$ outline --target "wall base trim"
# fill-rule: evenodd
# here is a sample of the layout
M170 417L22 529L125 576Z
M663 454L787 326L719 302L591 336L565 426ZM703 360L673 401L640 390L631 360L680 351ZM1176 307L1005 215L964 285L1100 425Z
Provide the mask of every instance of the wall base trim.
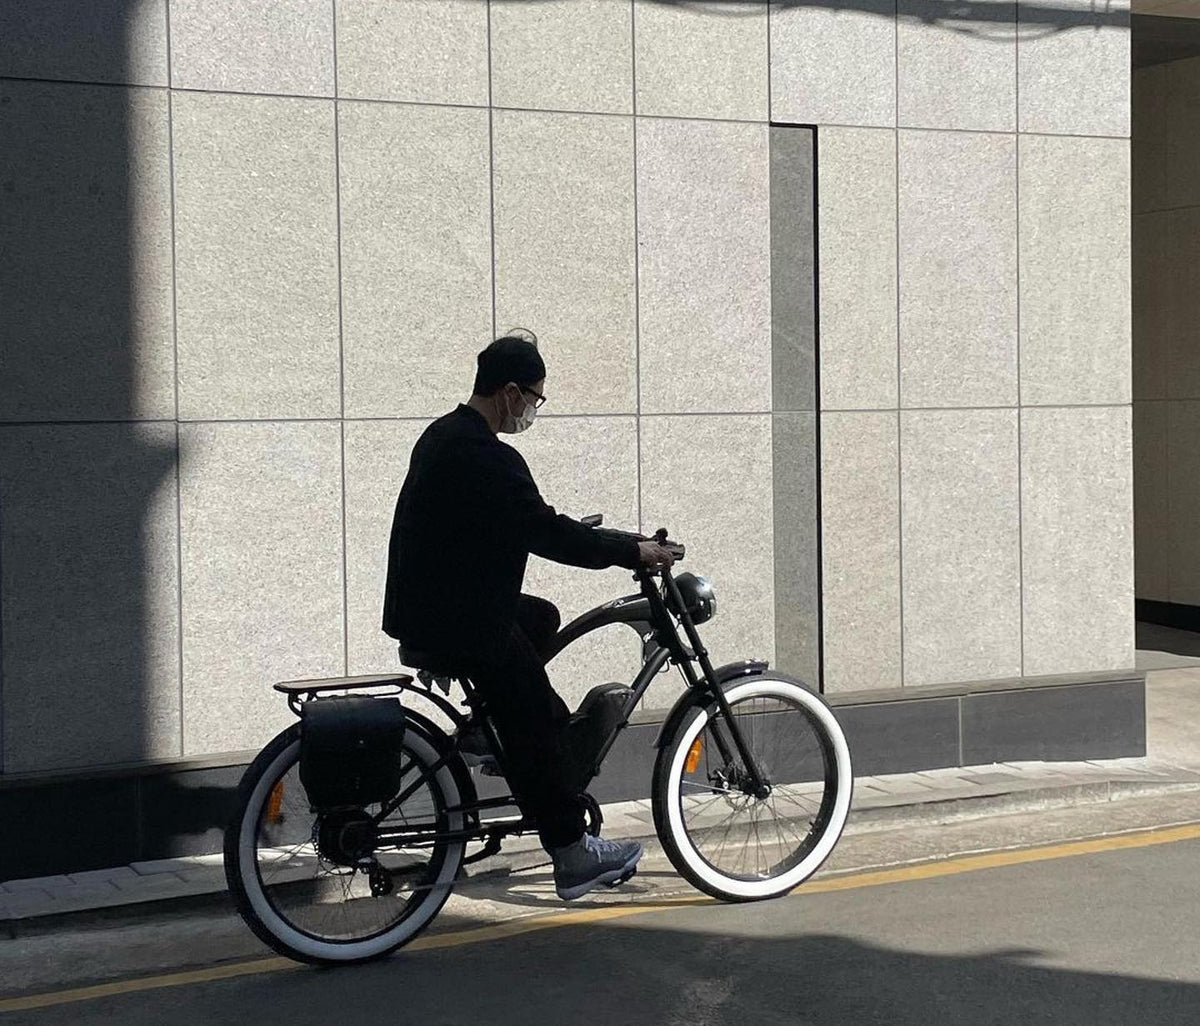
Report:
M857 776L1013 761L1074 761L1140 756L1146 753L1145 677L1131 671L1102 679L1094 675L900 689L827 696L847 734ZM0 856L0 881L106 868L147 860L220 851L224 826L233 811L239 780L253 753L232 753L200 760L150 763L92 773L77 771L5 779L0 790L0 821L21 826L8 832ZM639 718L623 731L591 791L602 802L648 797L659 723ZM480 777L481 794L496 791L498 781Z

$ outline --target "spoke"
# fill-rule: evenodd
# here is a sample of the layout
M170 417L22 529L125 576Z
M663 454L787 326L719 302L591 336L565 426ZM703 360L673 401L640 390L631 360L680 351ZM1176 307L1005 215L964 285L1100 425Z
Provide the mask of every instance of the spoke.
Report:
M705 812L712 807L714 803L722 799L722 794L718 793L702 799L699 795L692 802L690 807L693 812Z
M799 799L784 796L784 800L792 803L793 814L785 816L785 818L794 819L811 819L815 817L819 810L819 806Z
M816 790L801 792L805 781L772 784L770 797L752 801L740 788L691 780L680 780L680 803L688 830L704 857L722 873L745 873L770 878L795 859L795 854L812 843L811 825L828 791L829 783L819 776L812 782ZM728 736L731 751L739 753L728 768L761 773L767 781L774 777L804 777L814 755L824 749L807 709L785 696L767 695L744 699L733 707L723 725L719 716L705 725L704 772L711 778L716 735ZM745 766L732 736L733 731L740 733L751 761ZM731 807L726 815L714 810L714 804L723 796ZM707 816L716 820L711 825L698 822ZM754 866L750 866L752 844Z
M812 807L788 798L786 796L781 800L774 793L771 797L773 802L780 801L791 802L791 806L785 806L785 810L781 815L786 819L807 819L811 818L815 815L815 811Z
M260 820L258 858L260 876L269 901L286 921L315 936L333 939L355 939L380 931L399 921L410 907L415 890L411 883L424 869L435 851L417 850L404 835L389 843L380 844L377 850L390 862L401 862L394 879L396 886L387 898L371 895L369 885L370 875L353 867L337 867L320 857L310 835L292 844L281 844L268 850L260 845L272 833L295 836L295 828L314 824L314 811L299 800L303 793L292 766L281 779L287 788L284 810L287 822L282 831L268 830L266 820ZM434 821L442 804L428 766L406 749L405 789L384 818L384 804L374 803L362 809L367 816L386 822L394 830L405 831L414 818ZM383 872L393 872L381 862Z
M301 848L311 845L311 841L304 841L296 845L279 856L266 860L259 859L259 870L263 877L264 886L268 885L278 874L284 866L288 864Z
M729 828L727 827L725 833L712 861L715 865L719 860L720 856L729 840ZM720 824L713 828L714 832L722 826L730 822L737 813L737 809L733 809L730 813Z
M803 836L798 833L792 826L792 820L788 817L778 815L776 809L776 820L782 827L786 831L791 834L794 839L803 845L807 839L807 834Z
M278 855L270 859L268 865L275 865L280 863L289 859L298 853L299 849L312 844L311 840L306 840L298 843L290 848L283 851ZM267 850L278 851L278 849L260 849L260 851Z
M737 866L745 862L746 846L742 844L742 850L738 851L734 849L733 860L733 868L737 870ZM728 842L733 829L733 823L725 829L725 840L721 842L722 851ZM742 857L742 862L738 863L738 856ZM733 815L737 815L737 810L735 810Z
M777 784L773 786L774 790L788 795L800 801L811 801L816 800L811 796L816 792L807 792L795 790L792 785L787 785ZM823 794L825 789L823 787L820 793Z
M754 830L756 841L756 874L762 875L760 858L762 844L758 826L757 811L758 808L757 804L751 814L751 823Z
M780 825L780 820L772 800L771 807L773 815L772 820L777 836L781 853L781 860L783 857L783 853L786 847L786 843Z
M703 784L694 781L680 780L681 786L685 785L695 787L710 792L718 794L732 794L736 795L740 793L726 788L722 788L709 784Z

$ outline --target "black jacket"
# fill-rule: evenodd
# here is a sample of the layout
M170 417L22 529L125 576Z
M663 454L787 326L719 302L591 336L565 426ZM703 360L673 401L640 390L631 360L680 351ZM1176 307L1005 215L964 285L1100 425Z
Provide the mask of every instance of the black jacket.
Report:
M409 469L397 501L391 534L382 630L413 648L471 659L491 660L502 654L512 627L529 553L562 563L596 569L617 565L633 569L639 561L636 540L610 537L557 512L543 500L520 452L495 437L482 415L464 404L427 427L412 450Z

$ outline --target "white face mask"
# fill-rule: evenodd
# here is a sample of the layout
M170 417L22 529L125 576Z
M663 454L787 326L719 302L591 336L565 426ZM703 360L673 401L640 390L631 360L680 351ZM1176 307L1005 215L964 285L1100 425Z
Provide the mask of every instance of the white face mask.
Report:
M506 412L500 428L502 433L519 433L529 428L533 423L536 413L536 406L532 403L526 404L520 417L516 417L510 412Z

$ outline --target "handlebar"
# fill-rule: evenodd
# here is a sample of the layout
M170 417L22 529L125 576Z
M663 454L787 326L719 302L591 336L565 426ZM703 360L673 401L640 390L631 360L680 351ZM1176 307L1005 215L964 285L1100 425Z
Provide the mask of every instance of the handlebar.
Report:
M676 561L680 561L685 557L686 548L684 544L672 541L668 537L667 528L660 528L651 536L646 536L639 533L610 528L602 528L603 514L594 514L582 519L582 523L611 537L632 539L639 542L652 541L657 543L671 552Z

